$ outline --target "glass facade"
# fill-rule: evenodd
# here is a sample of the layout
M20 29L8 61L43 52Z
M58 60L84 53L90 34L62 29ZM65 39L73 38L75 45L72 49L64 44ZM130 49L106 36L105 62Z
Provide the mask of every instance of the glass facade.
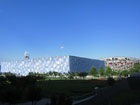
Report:
M104 61L96 60L85 58L78 57L72 56L58 56L56 57L46 57L30 59L19 60L5 61L1 62L0 69L1 72L9 72L14 73L20 75L28 75L29 72L36 72L41 73L54 72L52 71L64 73L71 72L89 72L90 68L93 66L95 66L98 70L102 65L105 69L105 65Z
M105 62L100 60L86 58L73 56L70 56L69 60L70 58L70 71L73 72L89 72L89 71L92 67L92 66L96 67L97 70L99 70L101 66L105 69Z

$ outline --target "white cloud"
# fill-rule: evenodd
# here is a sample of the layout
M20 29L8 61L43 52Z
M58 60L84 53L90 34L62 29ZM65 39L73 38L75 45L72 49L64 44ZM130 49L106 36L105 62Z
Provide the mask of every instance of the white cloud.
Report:
M60 49L64 49L64 46L61 46Z

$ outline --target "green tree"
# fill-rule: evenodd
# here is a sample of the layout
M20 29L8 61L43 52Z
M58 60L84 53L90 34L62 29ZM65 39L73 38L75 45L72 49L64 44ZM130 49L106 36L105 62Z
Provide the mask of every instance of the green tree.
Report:
M101 66L99 70L99 72L100 76L104 76L104 68Z
M131 74L135 72L134 68L131 68L129 71L130 75Z
M106 76L111 76L112 74L112 69L109 67L107 67L105 72Z
M3 74L6 76L15 76L15 74L10 72L7 72Z
M77 80L78 75L79 77L79 72L74 72L74 76Z
M79 77L83 77L83 79L89 74L86 72L80 72L79 75Z
M133 68L134 72L140 72L140 63L135 63Z
M49 76L53 77L51 76L53 76L53 72L50 71L49 74Z
M32 102L32 105L36 105L37 101L38 101L43 97L42 90L42 89L35 86L30 86L29 88L28 86L28 91L26 95L27 100L28 100Z
M62 73L58 73L58 75L60 79L64 79L64 75Z
M74 78L74 74L73 73L69 73L68 78L69 79L73 79Z
M54 71L53 74L55 77L56 79L56 77L58 74L59 73Z
M97 71L95 67L94 66L90 69L90 73L89 71L90 75L96 76L97 75Z
M6 86L4 87L6 88L1 89L0 92L0 101L3 103L9 103L9 105L16 104L18 100L19 101L21 99L22 95L22 90L21 89L14 86L8 85Z
M127 71L129 70L123 70L121 73L124 77L128 77L129 72Z
M132 67L129 71L129 74L131 74L135 72L140 72L140 63L135 63L133 67L133 69Z

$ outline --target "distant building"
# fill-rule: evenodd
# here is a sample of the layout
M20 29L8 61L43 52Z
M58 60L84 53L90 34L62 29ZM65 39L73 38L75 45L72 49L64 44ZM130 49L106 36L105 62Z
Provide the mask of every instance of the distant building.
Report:
M9 72L22 75L28 75L29 72L33 72L44 73L53 72L53 71L62 73L73 72L89 72L92 66L95 66L98 71L101 66L104 68L105 68L105 62L100 60L91 59L87 58L72 56L59 56L55 57L50 57L34 58L27 59L21 60L4 61L1 62L1 72ZM26 56L25 57L26 59Z
M134 66L134 63L140 62L140 60L135 58L127 57L111 57L107 58L100 59L105 61L105 65L106 67L110 67L114 70L128 70Z
M29 59L30 57L29 58L29 54L30 53L26 52L24 54L24 59Z

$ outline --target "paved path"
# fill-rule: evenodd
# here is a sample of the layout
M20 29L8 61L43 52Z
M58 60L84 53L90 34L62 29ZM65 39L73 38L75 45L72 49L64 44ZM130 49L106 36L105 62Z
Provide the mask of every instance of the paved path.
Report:
M73 101L72 105L74 105L84 102L93 98L97 96L97 94L95 94L91 96L84 99L82 99L77 101Z

